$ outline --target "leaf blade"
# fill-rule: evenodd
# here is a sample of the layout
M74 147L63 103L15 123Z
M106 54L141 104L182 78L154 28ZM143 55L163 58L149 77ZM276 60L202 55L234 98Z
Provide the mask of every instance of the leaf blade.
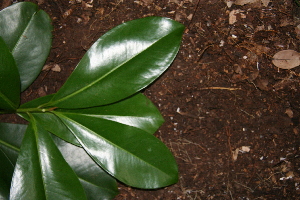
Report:
M16 124L0 123L0 158L1 162L0 169L0 199L9 199L10 184L14 169L16 161L18 156L19 148L21 145L22 139L22 135L25 131L27 126L26 125Z
M84 149L66 142L62 140L57 137L54 137L54 141L57 146L66 160L72 168L77 175L86 193L88 199L93 200L99 199L103 200L107 200L112 199L118 194L118 190L116 180L109 175L96 164L91 158L84 150Z
M17 161L16 166L12 180L10 199L82 199L86 199L84 191L75 174L63 158L53 141L48 132L47 132L37 124L35 120L31 116L31 122L27 128L22 144L20 153Z
M178 179L178 171L175 159L174 158L166 146L154 136L134 127L115 122L84 115L77 113L69 113L55 112L74 134L82 146L95 161L105 170L119 180L131 186L140 188L149 189L159 188L176 183Z
M46 130L66 141L71 143L77 146L81 146L77 140L74 136L60 120L60 119L50 112L33 112L32 114L39 123ZM19 116L20 116L29 121L30 119L27 113L22 112L18 112L18 111L26 109L32 109L37 108L41 105L50 101L53 96L53 94L45 96L33 100L21 105L19 109L17 111ZM52 125L55 124L55 126Z
M82 108L103 105L113 103L132 95L148 85L164 72L174 59L178 51L184 26L179 23L166 18L156 17L149 17L132 21L119 25L101 37L90 49L85 55L62 88L58 91L49 104L55 106L62 108ZM82 80L79 83L78 79Z
M77 146L80 146L80 144L69 129L64 125L60 119L53 114L48 112L46 113L32 113L32 114L40 125L46 130L55 135L68 142Z
M76 111L63 109L57 111L65 113L80 113L81 115L94 117L100 119L112 121L137 128L149 133L154 134L157 129L163 124L164 120L160 112L156 107L146 96L139 92L138 94L119 102L113 104L102 106L84 109L80 109Z
M38 9L37 5L27 2L19 2L0 11L0 37L1 35L7 44L15 59L20 74L21 84L21 91L23 91L33 82L40 72L50 51L52 39L51 40L52 34L51 35L52 27L50 17L43 11Z
M86 193L89 200L93 200L98 198L103 199L111 199L118 194L118 191L116 181L99 167L82 148L75 146L64 141L55 136L52 137L65 159L72 168L77 175ZM9 199L10 185L14 169L20 149L23 137L27 127L27 125L16 124L0 123L0 156L1 160L0 171L0 185L2 190L0 192L0 199ZM7 159L1 159L3 154Z

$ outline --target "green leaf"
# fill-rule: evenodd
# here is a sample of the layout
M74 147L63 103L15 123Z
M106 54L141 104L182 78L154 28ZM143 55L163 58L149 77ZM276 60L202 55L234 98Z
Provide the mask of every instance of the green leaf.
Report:
M118 190L116 180L109 175L98 166L90 157L84 150L84 149L73 145L69 143L65 142L57 137L54 137L54 140L59 149L68 163L72 168L78 176L80 181L84 188L88 199L91 200L105 200L112 199L118 194Z
M13 57L4 41L0 35L0 112L3 108L3 110L14 110L19 106L20 100L20 80L19 73L17 68Z
M82 148L73 145L63 141L57 137L53 136L53 139L65 159L72 168L78 177L86 193L88 199L93 200L99 199L103 200L107 199L111 199L118 194L117 185L115 179L110 176L98 166ZM27 125L14 124L0 123L0 158L1 162L0 169L0 199L9 199L10 184L12 177L14 168L20 148L23 137L27 127Z
M50 132L64 140L78 146L80 146L80 144L77 140L72 133L64 124L58 117L51 113L32 113L32 114L40 125L46 130Z
M89 116L100 119L106 121L106 120L116 122L122 124L126 126L130 126L135 127L151 134L155 133L155 131L163 124L164 120L159 111L151 101L147 97L140 93L139 93L131 97L122 101L109 105L90 108L85 109L69 110L61 109L57 111L64 113L70 113L68 112L74 113L81 114L85 116Z
M78 142L76 138L72 133L64 124L58 117L51 113L47 112L43 113L30 113L34 116L36 120L40 125L44 129L59 137L64 140L77 146L81 146L79 142ZM29 120L29 116L25 113L20 113L18 114L27 120Z
M84 191L76 175L64 159L60 152L55 145L49 133L40 126L32 116L31 118L31 122L27 128L25 135L23 139L20 153L16 165L12 180L10 198L12 200L25 200L30 199L34 200L43 199L55 199L53 200L62 199L86 199Z
M32 114L42 127L46 130L50 132L64 140L78 146L80 146L80 144L74 136L69 130L61 121L59 118L58 118L53 114L49 112L47 112L41 113L43 112L38 113L37 110L42 110L38 108L41 104L47 103L53 96L53 94L45 96L33 100L22 105L20 107L17 111L19 116L20 116L29 121L30 119L27 113L28 111L33 112Z
M172 62L178 52L184 27L183 25L168 18L156 17L148 17L127 22L120 25L114 28L105 34L89 49L67 81L46 106L55 106L61 108L83 108L104 105L116 102L130 96L146 87L162 74Z
M84 113L86 112L91 114L92 113L94 117L97 117L116 122L126 125L135 127L140 129L151 134L155 133L156 130L163 124L164 120L159 111L156 107L147 97L140 93L139 93L129 98L119 102L105 106L91 108L89 109L84 109L79 112Z
M23 91L33 82L40 72L47 58L51 47L52 37L51 30L52 32L51 18L43 11L38 9L37 5L27 2L21 2L8 7L0 11L0 35L4 40L8 46L14 57L19 71L21 82L21 91Z
M93 109L72 110L67 112L59 112L55 111L54 113L62 119L62 120L73 133L86 151L102 168L119 180L133 187L148 189L160 188L177 182L178 178L178 172L176 162L173 156L167 147L158 139L154 136L138 128L104 118L99 117L99 115L94 115Z
M0 169L0 199L9 199L9 197L10 185L15 165L18 155L20 145L21 147L22 138L27 126L26 125L16 124L0 123L0 158L1 162Z

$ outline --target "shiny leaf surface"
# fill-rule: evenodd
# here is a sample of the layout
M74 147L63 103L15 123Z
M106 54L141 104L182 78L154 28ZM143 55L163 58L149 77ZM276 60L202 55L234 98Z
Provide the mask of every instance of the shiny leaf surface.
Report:
M89 49L67 81L46 106L56 106L62 108L80 108L104 105L116 102L134 94L144 88L152 82L166 70L176 56L179 48L184 27L183 25L170 19L159 17L149 17L126 22L114 28L105 34Z
M52 33L51 35L52 28L51 21L48 15L43 11L38 9L37 5L27 2L21 2L8 7L0 11L0 35L4 40L12 53L19 71L21 82L21 91L25 90L35 79L40 72L50 51L52 39Z
M62 122L58 117L51 113L47 112L45 113L32 113L36 120L40 125L44 129L48 131L66 141L78 146L80 146L80 144L72 133ZM25 113L23 113L19 115L28 120L28 115Z
M80 144L77 140L72 133L64 124L58 117L51 113L32 113L32 114L39 123L44 129L50 132L64 140L78 146L80 146Z
M57 137L53 136L53 140L65 159L72 168L78 177L82 185L89 200L102 200L111 199L118 194L117 185L115 179L109 175L98 166L82 148L73 145L63 141ZM9 199L10 184L12 177L15 165L25 131L26 131L27 125L14 124L0 123L0 158L1 162L0 169L0 199Z
M84 110L84 112L92 113L95 117L97 116L104 119L114 121L126 125L135 127L140 129L151 134L155 133L156 130L163 124L164 120L159 111L153 103L145 96L141 93L119 102L105 106L94 108Z
M19 149L21 145L22 139L27 126L25 125L16 124L0 123L0 158L1 162L0 169L0 200L9 199L9 195L11 180L16 162L17 160Z
M60 110L60 112L66 113L70 112L74 112L78 114L82 114L84 116L89 116L100 119L106 121L111 121L116 122L122 124L126 127L126 126L130 126L135 127L151 134L152 134L163 124L164 120L159 111L151 101L147 97L140 93L138 94L119 102L105 106L102 106L84 109L72 110Z
M13 57L3 39L0 36L0 112L3 108L3 110L14 110L19 106L20 100L20 80L19 73L17 68Z
M178 176L177 166L174 158L166 146L158 139L154 136L138 128L97 116L92 111L92 109L88 109L89 113L82 110L79 112L76 110L65 112L53 112L58 116L59 116L66 125L73 133L86 151L102 168L119 180L131 186L141 188L150 189L163 187L177 182Z
M118 190L116 180L109 175L97 165L85 151L81 148L73 145L69 143L65 142L57 137L53 137L55 142L64 157L68 163L76 173L82 185L85 190L88 200L107 200L112 199L118 194Z
M32 113L32 114L42 127L46 130L50 132L64 140L78 146L80 146L79 142L77 140L74 136L69 130L61 121L61 120L51 113L49 112L40 113L36 112L37 113ZM54 96L52 95L48 95L33 100L24 104L19 107L21 108L17 110L19 111L18 115L29 121L29 116L25 113L26 109L33 109L37 108L42 104L49 102L49 100ZM19 112L22 111L24 112Z
M44 199L86 199L84 191L76 175L64 159L60 152L55 145L49 133L42 128L32 116L31 118L31 122L27 128L25 135L23 139L21 148L12 179L10 198L11 200Z

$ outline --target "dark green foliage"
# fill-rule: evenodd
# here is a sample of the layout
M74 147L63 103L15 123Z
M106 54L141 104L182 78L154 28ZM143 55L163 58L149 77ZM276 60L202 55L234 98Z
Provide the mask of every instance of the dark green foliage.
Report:
M147 189L159 188L178 182L178 170L174 157L165 145L153 135L164 121L159 111L148 98L139 92L160 76L172 62L178 51L180 44L184 26L170 19L159 17L150 17L126 22L114 28L100 38L86 53L64 85L57 93L36 99L20 106L20 92L27 88L36 78L43 66L51 48L51 32L52 28L50 19L44 11L39 10L35 4L24 2L12 5L0 12L0 114L15 113L27 120L30 124L24 125L0 123L0 199L10 199L15 200L26 199L111 199L118 193L116 179L130 186Z

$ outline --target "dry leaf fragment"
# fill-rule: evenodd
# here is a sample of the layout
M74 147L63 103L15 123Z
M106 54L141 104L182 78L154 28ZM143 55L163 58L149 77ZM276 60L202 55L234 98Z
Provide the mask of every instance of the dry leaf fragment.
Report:
M42 71L46 71L51 70L55 72L60 72L61 70L60 66L57 64L51 63L46 65L45 65L42 70Z
M240 149L241 152L243 153L250 152L250 146L242 146Z
M50 64L45 65L42 69L42 71L46 71L51 69L52 67L52 65Z
M225 4L226 3L228 8L232 8L230 7L235 3L233 1L229 0L225 0Z
M148 5L147 6L153 3L153 0L141 0L146 4L144 5Z
M293 50L283 50L278 52L273 56L273 60L272 61L275 66L279 68L286 69L291 69L300 65L300 54L297 52Z
M261 0L261 1L263 5L263 6L267 7L270 2L270 0Z
M230 8L233 4L242 6L248 4L254 4L256 7L261 5L261 4L265 7L267 7L270 1L271 0L234 0L236 1L232 0L225 0L225 3L228 5L226 6Z
M229 24L235 24L233 23L237 22L237 15L239 14L241 18L246 18L246 15L245 15L243 10L238 9L236 10L232 10L229 14Z
M237 0L233 3L237 5L242 5L256 3L260 1L261 0Z
M73 11L72 7L71 9L69 9L63 13L62 17L65 18L66 18L70 15L71 15Z
M300 37L300 24L295 27L295 31L297 35L298 40Z
M234 151L232 151L232 157L233 161L236 161L238 156L239 150L239 148L238 148Z
M285 112L288 116L289 118L293 118L293 111L289 108L287 108Z
M81 5L83 9L87 10L88 8L92 8L93 7L92 2L93 4L93 1L86 3L88 2L82 1L81 3L83 4Z
M237 148L233 151L232 152L232 157L233 161L236 161L238 157L238 154L239 152L244 153L250 152L250 146L243 146L238 148Z
M54 64L54 65L51 69L52 71L57 72L61 72L61 69L59 65L58 64Z

